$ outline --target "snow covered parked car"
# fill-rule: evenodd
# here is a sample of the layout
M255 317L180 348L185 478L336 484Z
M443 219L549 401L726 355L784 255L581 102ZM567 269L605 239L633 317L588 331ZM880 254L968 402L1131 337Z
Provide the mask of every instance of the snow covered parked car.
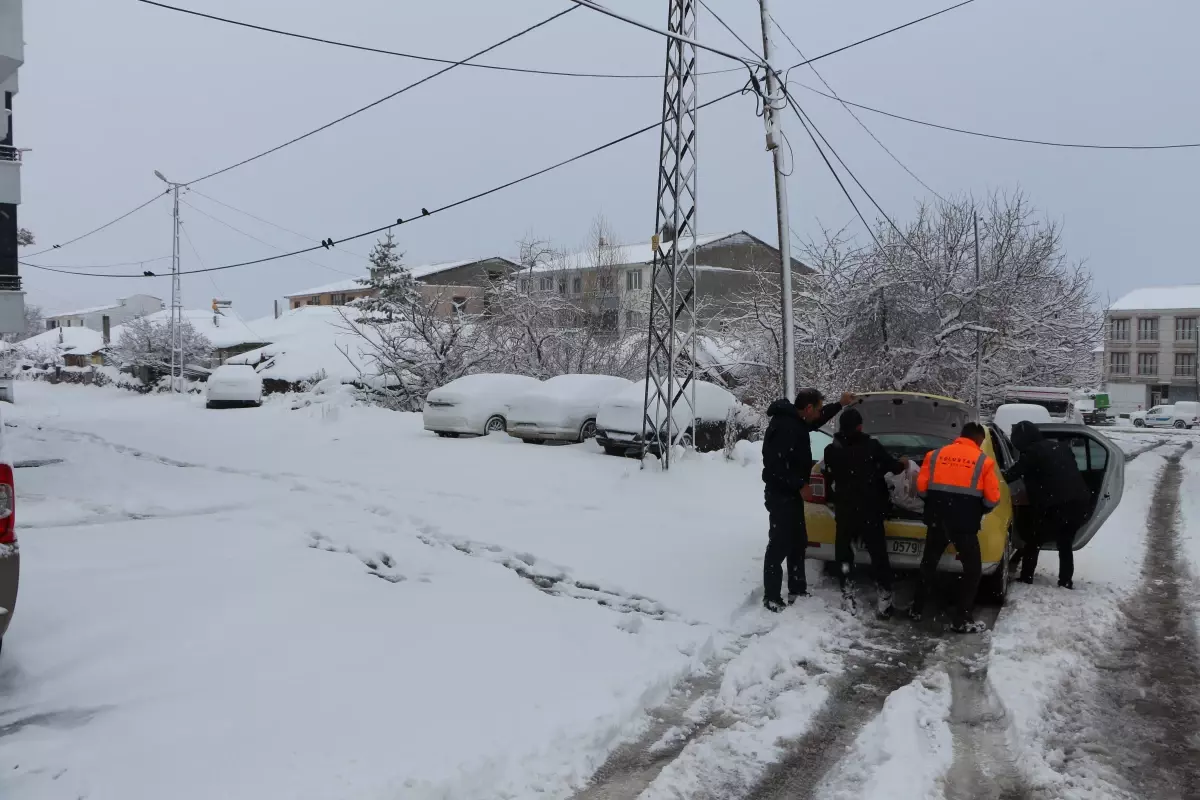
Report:
M1178 429L1189 429L1200 423L1200 403L1185 401L1170 405L1159 405L1148 410L1131 413L1130 418L1135 427L1168 427Z
M602 402L612 395L633 386L632 382L624 378L601 375L570 374L550 378L535 389L517 398L508 415L508 433L527 442L563 441L582 442L595 436L597 415Z
M237 364L226 364L216 368L209 376L206 383L206 404L208 408L261 406L263 395L263 382L261 377L252 366Z
M505 374L478 374L460 378L430 392L423 407L424 428L443 437L456 437L462 435L485 435L506 430L510 406L520 396L538 388L542 382L530 377Z
M684 445L694 444L697 450L704 452L720 449L725 441L728 420L732 417L737 428L733 433L739 439L748 438L756 430L758 421L754 411L740 402L728 391L712 383L697 381L695 385L695 419L687 419L687 405L681 402L676 405L672 413L676 428L684 432ZM643 380L610 397L601 405L597 418L596 440L608 455L642 455L642 429L647 381ZM667 414L661 407L655 417L665 423Z
M16 603L19 579L20 555L15 532L15 492L12 462L8 459L4 446L3 438L4 426L0 423L0 649L2 649L3 639L11 621Z

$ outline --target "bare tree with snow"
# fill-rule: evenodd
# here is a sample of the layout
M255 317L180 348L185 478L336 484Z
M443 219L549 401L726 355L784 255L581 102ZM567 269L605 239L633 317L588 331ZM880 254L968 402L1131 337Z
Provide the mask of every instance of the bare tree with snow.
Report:
M168 372L171 362L172 345L168 321L154 321L146 317L138 317L121 326L121 333L108 351L109 360L122 367L149 367L155 374ZM212 356L214 346L185 319L182 323L183 364L207 364Z

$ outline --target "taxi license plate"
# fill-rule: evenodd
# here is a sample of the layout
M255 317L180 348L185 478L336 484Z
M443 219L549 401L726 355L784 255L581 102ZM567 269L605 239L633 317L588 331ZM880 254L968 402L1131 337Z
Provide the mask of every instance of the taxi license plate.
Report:
M914 556L919 558L923 553L924 545L924 541L920 540L894 539L890 539L887 541L889 554Z

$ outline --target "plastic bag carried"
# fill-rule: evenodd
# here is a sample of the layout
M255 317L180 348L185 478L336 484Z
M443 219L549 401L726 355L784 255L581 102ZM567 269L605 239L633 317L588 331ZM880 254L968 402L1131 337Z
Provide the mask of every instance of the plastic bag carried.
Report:
M914 461L909 461L906 470L898 475L887 474L885 477L892 503L897 507L914 512L921 513L924 509L924 503L917 490L917 479L921 466Z

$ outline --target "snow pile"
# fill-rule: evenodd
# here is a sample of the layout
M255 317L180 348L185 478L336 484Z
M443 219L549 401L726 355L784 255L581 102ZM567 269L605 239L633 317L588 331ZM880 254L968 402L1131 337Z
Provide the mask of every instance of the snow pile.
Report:
M951 706L951 682L946 672L938 669L924 675L888 696L880 715L863 729L850 752L833 775L824 782L816 795L823 800L939 800L943 797L941 782L954 759L952 735L948 722Z
M259 320L253 324L271 343L263 347L229 358L226 363L254 365L262 377L292 383L314 382L329 378L340 380L357 380L364 374L373 374L375 370L365 351L365 343L359 335L351 331L347 318L353 320L357 314L353 308L304 307L284 313L280 318Z
M226 349L248 344L256 344L268 341L261 332L254 329L240 318L232 309L223 309L221 315L209 310L190 310L186 309L182 311L184 320L190 323L196 332L205 337L216 349ZM146 319L159 324L170 324L171 310L164 310L147 316ZM111 331L112 341L117 341L124 326L118 326Z
M57 360L62 354L91 355L104 347L103 334L85 327L66 327L52 329L24 340L16 345L18 352L31 360Z

